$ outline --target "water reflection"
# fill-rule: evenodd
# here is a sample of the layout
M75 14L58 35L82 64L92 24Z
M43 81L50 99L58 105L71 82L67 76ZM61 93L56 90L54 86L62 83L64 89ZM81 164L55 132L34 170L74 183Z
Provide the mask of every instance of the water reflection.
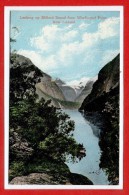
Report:
M75 130L73 134L77 142L83 144L84 148L86 149L85 154L81 154L86 156L80 156L80 161L77 163L68 162L67 164L69 167L71 172L81 174L87 177L96 185L107 185L109 184L107 175L106 174L99 166L100 162L101 151L99 145L99 139L100 129L98 128L93 124L94 126L91 125L91 122L87 121L83 116L83 115L76 110L65 110L65 111L71 118L71 119L75 121ZM83 150L82 153L84 152Z

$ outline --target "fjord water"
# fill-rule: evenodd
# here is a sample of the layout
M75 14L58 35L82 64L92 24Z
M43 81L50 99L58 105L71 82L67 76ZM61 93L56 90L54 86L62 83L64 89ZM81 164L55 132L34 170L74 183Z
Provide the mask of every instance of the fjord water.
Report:
M99 145L99 137L95 135L97 135L97 130L99 135L99 133L100 129L99 129L90 123L83 117L81 113L80 113L76 110L64 110L64 112L68 114L70 116L71 120L74 120L75 124L75 129L73 133L73 135L76 141L79 143L83 144L86 150L86 156L84 157L77 163L70 162L66 163L72 173L77 173L85 176L90 179L93 183L95 185L107 185L109 184L108 179L106 174L99 166L101 151Z

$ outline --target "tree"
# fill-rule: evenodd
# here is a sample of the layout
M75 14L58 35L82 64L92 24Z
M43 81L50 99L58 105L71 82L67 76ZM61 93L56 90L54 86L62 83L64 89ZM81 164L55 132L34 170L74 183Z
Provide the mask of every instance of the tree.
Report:
M73 137L72 133L74 130L74 122L70 120L69 116L53 106L50 105L51 101L46 101L43 99L39 100L36 95L35 83L39 82L41 75L42 77L42 72L38 69L32 64L27 61L22 63L22 65L19 63L17 54L13 54L11 57L10 80L10 129L14 129L19 136L22 141L27 141L29 147L33 150L32 155L28 157L32 159L35 158L40 158L40 159L44 156L53 160L66 162L68 155L73 161L80 157L80 150L84 147L80 144L76 143ZM26 161L26 158L20 157L11 150L12 147L10 145L10 159L14 161ZM11 156L13 153L13 159Z
M17 101L25 99L30 99L30 98L35 96L36 99L36 95L35 90L36 92L35 84L38 82L40 82L40 77L44 76L43 75L41 71L36 67L34 66L30 60L26 61L28 60L23 61L20 65L18 57L20 55L15 54L11 54L10 61L10 67L11 65L10 72L10 104L14 104Z
M38 102L34 102L34 100L26 100L18 101L14 106L10 107L10 129L15 128L22 139L24 139L28 141L30 147L34 149L33 156L34 156L38 158L44 156L44 155L56 160L61 161L66 161L67 156L70 155L74 161L79 155L79 152L82 147L82 146L77 144L75 140L73 139L72 132L74 129L74 122L70 120L68 115L62 112L53 106L50 105L50 101L45 102L44 98Z

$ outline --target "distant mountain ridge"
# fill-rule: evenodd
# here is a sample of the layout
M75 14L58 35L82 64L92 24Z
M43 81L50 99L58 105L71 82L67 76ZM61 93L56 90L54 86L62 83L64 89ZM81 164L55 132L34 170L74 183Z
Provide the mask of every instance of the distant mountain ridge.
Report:
M92 81L88 81L85 86L83 90L82 91L75 100L77 102L83 102L83 101L90 93L92 89L94 81L90 80Z
M42 74L41 78L40 76L40 80L36 85L35 83L36 91L37 95L38 93L39 99L43 98L46 100L52 99L51 100L51 104L57 107L62 108L77 109L81 106L80 105L84 99L90 92L92 88L93 82L92 80L91 80L85 84L85 82L77 82L73 85L74 84L69 85L67 84L59 78L58 79L54 79L49 75L37 68L31 61L31 60L21 55L14 53L16 54L11 54L11 60L10 67L14 65L14 66L29 67L33 67L31 68L30 68L30 72L29 74L33 76L34 71L40 71Z
M31 60L21 55L14 53L16 54L11 54L11 57L10 68L13 66L19 67L17 66L25 67L30 69L29 76L30 74L32 78L34 76L34 72L37 71L37 72L40 71L42 76L38 79L41 80L35 84L36 92L38 95L39 99L42 98L46 99L44 100L50 100L51 98L51 104L55 106L55 107L71 109L78 109L80 105L78 102L69 101L72 99L66 99L65 95L64 94L56 82L51 76L38 69L31 61ZM73 96L75 95L75 91L73 89L69 88L68 90L73 90ZM62 82L60 79L60 83ZM62 84L64 84L63 82Z
M67 101L77 102L82 103L85 97L91 92L92 86L94 82L95 81L90 80L86 82L86 84L83 82L78 82L78 85L77 83L75 84L67 84L63 81L59 79L56 79L55 81L57 85L58 85L65 97Z

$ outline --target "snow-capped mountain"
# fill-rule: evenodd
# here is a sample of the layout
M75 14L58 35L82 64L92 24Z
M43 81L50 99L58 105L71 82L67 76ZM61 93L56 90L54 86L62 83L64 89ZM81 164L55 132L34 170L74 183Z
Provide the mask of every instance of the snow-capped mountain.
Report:
M94 82L97 79L95 78L92 79L84 77L79 80L74 80L66 83L60 79L57 78L55 81L56 83L62 91L62 92L64 95L67 101L71 101L82 102L87 95L91 92L92 86ZM88 83L88 87L87 88L86 87L87 85ZM83 93L81 96L82 91ZM86 89L86 91L85 89L84 91L85 87ZM81 97L83 96L84 98ZM89 83L90 81L90 85Z

